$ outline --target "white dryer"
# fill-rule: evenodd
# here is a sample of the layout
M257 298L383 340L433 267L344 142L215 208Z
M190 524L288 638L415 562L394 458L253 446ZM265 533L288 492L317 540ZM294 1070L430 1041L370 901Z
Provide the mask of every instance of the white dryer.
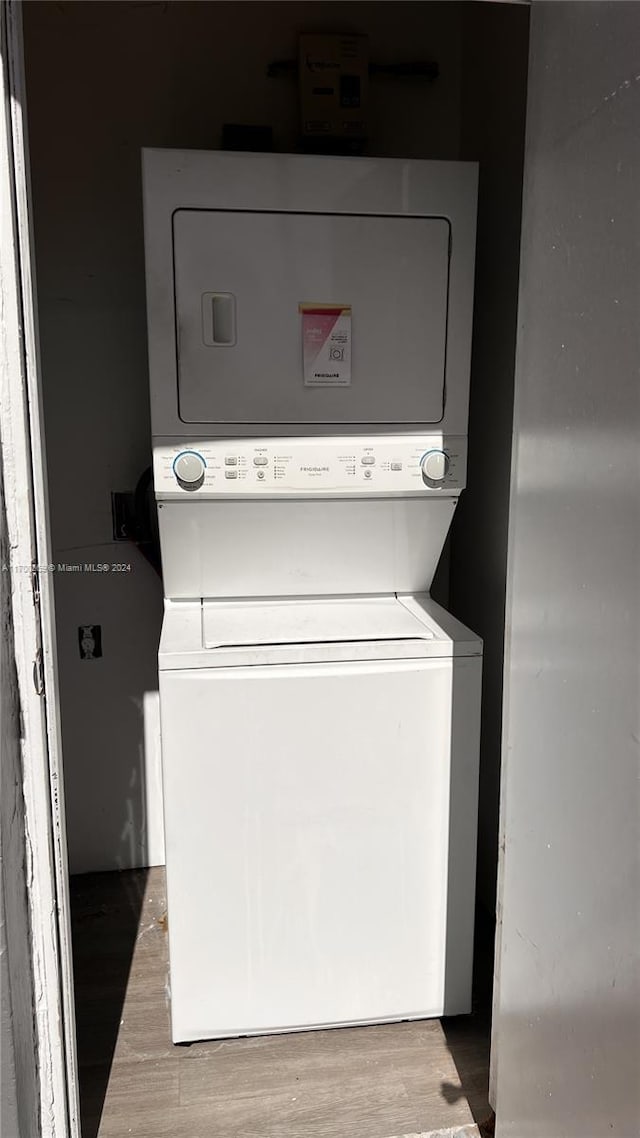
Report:
M481 651L480 641L429 598L428 591L465 478L467 405L474 253L476 169L460 164L148 151L144 161L146 249L155 490L158 503L166 605L159 657L173 1038L177 1041L454 1014L471 1008Z

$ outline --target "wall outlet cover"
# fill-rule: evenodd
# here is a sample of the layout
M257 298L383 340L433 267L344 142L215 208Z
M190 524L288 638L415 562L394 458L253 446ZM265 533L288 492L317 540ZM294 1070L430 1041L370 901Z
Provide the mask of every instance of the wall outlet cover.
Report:
M78 636L80 656L82 660L91 660L102 657L101 626L96 624L83 625L78 627Z

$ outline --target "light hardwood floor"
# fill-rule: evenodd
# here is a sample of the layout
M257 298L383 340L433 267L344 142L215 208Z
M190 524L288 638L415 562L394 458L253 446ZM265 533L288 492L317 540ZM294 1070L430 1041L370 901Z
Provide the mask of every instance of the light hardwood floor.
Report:
M171 1044L166 989L167 972L166 907L163 869L81 876L72 879L74 952L83 1138L263 1138L389 1138L438 1132L471 1136L484 1132L474 1125L488 1118L488 1018L485 1008L470 1017L204 1043L179 1048Z

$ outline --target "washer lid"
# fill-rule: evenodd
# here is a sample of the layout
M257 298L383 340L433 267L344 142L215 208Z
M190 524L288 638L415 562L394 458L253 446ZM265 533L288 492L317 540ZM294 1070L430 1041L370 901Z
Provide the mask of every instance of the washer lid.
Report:
M204 670L246 666L350 662L400 661L482 655L482 644L474 635L426 595L385 595L379 596L256 601L166 601L159 655L160 672L189 669Z
M400 603L394 595L374 598L338 598L307 600L281 600L252 602L206 601L202 605L203 647L213 649L329 643L350 643L352 654L354 643L397 640L433 640L433 631Z

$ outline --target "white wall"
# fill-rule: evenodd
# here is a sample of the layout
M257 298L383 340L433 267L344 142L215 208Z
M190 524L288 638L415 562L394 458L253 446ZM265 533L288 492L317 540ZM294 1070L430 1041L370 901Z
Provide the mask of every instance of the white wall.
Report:
M510 516L502 831L502 947L495 1021L497 1138L629 1138L640 1133L640 599L640 412L638 299L640 295L640 67L640 5L636 3L533 3L532 14L516 381L513 485Z
M132 560L132 572L125 576L55 575L70 863L72 871L116 868L162 860L157 752L145 753L143 709L145 694L157 690L156 655L161 616L161 585L145 561L130 548L111 544L110 490L131 489L150 458L139 153L141 146L217 147L223 121L272 124L277 150L295 150L298 118L296 80L265 77L270 60L295 57L299 30L352 30L369 34L375 61L437 59L442 73L438 82L375 80L371 87L372 154L456 159L459 153L461 4L378 2L324 3L128 3L113 3L30 3L24 7L26 67L52 531L56 562ZM90 663L79 660L77 627L85 622L102 624L104 657Z

